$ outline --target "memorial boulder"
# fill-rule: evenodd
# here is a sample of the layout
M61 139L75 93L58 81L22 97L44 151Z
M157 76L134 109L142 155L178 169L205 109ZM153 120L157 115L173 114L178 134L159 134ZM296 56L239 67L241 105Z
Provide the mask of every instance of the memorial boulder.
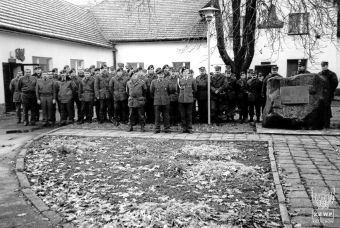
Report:
M262 126L268 128L300 129L322 129L325 123L326 107L328 103L329 91L329 86L325 77L317 74L301 74L293 77L286 78L276 77L269 79L267 83L266 104L263 113L263 119Z

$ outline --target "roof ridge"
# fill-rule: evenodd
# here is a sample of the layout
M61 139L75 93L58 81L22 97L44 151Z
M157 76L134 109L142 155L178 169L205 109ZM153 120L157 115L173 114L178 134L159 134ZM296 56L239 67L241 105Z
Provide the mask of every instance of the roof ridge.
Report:
M104 32L98 22L96 17L94 15L90 9L88 9L86 10L89 15L90 15L93 20L95 24L95 25L104 39L109 43L110 43L110 40L109 39ZM107 0L103 0L105 1Z

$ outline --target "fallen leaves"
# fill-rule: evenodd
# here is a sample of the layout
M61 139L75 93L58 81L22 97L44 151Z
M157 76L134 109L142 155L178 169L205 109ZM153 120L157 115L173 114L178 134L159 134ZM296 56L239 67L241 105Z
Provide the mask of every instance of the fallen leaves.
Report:
M242 225L248 227L272 227L280 223L275 189L270 172L270 165L267 158L267 145L263 143L243 142L232 142L218 143L185 141L94 137L93 138L50 136L35 142L29 150L26 160L27 174L34 190L39 197L54 210L60 213L66 220L80 227L230 227Z

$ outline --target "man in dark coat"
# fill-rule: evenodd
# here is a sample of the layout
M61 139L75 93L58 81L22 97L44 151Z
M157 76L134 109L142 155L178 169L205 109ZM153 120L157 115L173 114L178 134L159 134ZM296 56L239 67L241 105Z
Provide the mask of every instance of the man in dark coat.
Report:
M80 123L82 114L81 113L81 101L79 99L78 93L80 82L81 84L81 79L79 75L77 76L75 69L71 69L69 73L71 79L74 83L76 85L76 89L74 94L73 95L73 101L76 105L77 109L77 122ZM73 112L73 116L75 116L75 114L74 103L72 107ZM80 71L79 73L81 74Z
M196 77L197 91L197 95L198 109L199 119L200 123L207 123L208 120L207 119L208 110L207 106L208 96L208 75L207 75L205 67L204 68L203 66L199 68L200 74L200 75Z
M211 86L210 84L211 90L211 114L212 122L219 123L220 123L219 115L223 114L222 113L222 108L220 104L221 103L223 99L223 95L222 93L224 89L225 83L226 78L224 74L221 73L221 67L219 66L215 66L215 73L214 73L212 78L211 79Z
M123 69L119 68L117 71L115 76L111 78L109 85L110 87L111 92L113 96L114 104L114 119L113 123L117 126L121 123L120 122L126 123L128 118L127 113L127 102L128 96L126 92L126 87L128 79L128 76L124 74L124 73Z
M35 66L34 69L34 74L33 72L32 76L36 77L37 81L39 79L41 79L42 75L42 70L40 66ZM33 108L36 110L34 111L36 114L36 121L39 121L40 113L41 105L40 105L36 103L35 102L35 106Z
M108 120L106 116L109 116L109 120L112 121L113 112L112 111L112 102L113 104L112 95L110 89L109 83L111 79L107 70L107 67L104 65L101 70L101 74L95 78L95 93L96 99L100 101L100 114L99 123L103 123L103 122Z
M165 65L164 65L162 69L164 73L164 78L167 79L170 75L170 68L168 64L167 64Z
M56 102L56 98L55 100L56 95L55 84L53 80L48 78L48 73L43 71L41 79L38 79L36 86L36 92L37 102L40 106L41 104L42 112L43 116L44 126L47 126L53 123L55 119L55 117L53 117L53 106Z
M330 128L330 119L332 118L331 103L334 97L334 93L338 85L338 78L336 74L328 69L328 62L323 61L321 64L322 70L322 71L318 74L323 76L326 78L329 85L328 89L329 88L330 89L328 98L326 101L325 107L326 111L326 114L324 119L325 123L324 127L326 128Z
M239 113L239 117L240 123L243 123L248 121L248 96L249 90L248 92L247 76L245 72L241 72L241 76L240 79L237 80L236 85L237 83L237 88Z
M225 76L226 74L226 79L225 84L224 91L226 95L226 105L225 110L227 118L227 121L234 121L235 111L236 111L237 99L237 95L236 97L237 91L236 92L237 87L236 82L237 82L236 75L233 73L230 65L226 65L226 71Z
M146 85L144 81L140 79L138 74L133 74L130 80L127 82L126 91L129 96L128 100L129 112L129 131L133 131L134 114L138 115L139 122L141 126L141 131L144 132L145 120L144 112L144 108L146 96L147 89Z
M96 95L95 97L94 104L95 108L96 118L99 123L100 120L100 100L96 98ZM91 70L91 78L92 76L95 81L96 79L96 78L100 76L100 68L90 68Z
M13 98L13 103L15 104L17 120L17 124L21 123L22 115L21 104L22 106L21 99L21 93L18 88L19 80L23 75L23 73L22 71L18 71L16 77L12 79L10 83L9 88L12 94Z
M84 71L84 77L81 81L79 85L78 94L79 99L81 102L81 111L80 122L78 123L82 124L84 121L84 117L86 117L86 121L91 124L93 116L94 94L95 94L94 85L95 81L93 77L91 77L91 74L89 70Z
M250 122L253 122L255 113L256 113L256 121L259 122L260 122L261 110L261 99L260 101L262 87L262 83L258 78L254 71L252 71L251 74L251 79L249 79L247 83L248 85L249 92L248 97L248 110L250 118Z
M31 125L35 125L37 113L36 114L37 108L36 110L37 105L36 94L35 92L37 80L35 76L31 76L31 72L30 68L25 70L25 75L19 79L18 88L18 89L21 93L22 104L23 106L24 120L25 127L29 124L28 115L29 110L31 113Z
M61 115L60 121L60 125L72 124L74 123L73 108L72 109L73 103L73 94L75 94L77 86L75 84L69 77L64 70L61 74L61 79L56 85L56 91L60 105L60 111L61 109L60 117Z
M157 79L157 76L154 70L154 66L152 65L151 64L148 68L148 73L147 73L145 82L147 87L146 102L145 108L146 114L146 122L149 123L154 123L154 112L153 99L151 95L150 90L151 82L155 79Z
M164 129L165 134L170 132L170 119L169 115L170 107L170 96L169 89L170 91L169 81L165 79L164 80L164 75L163 70L159 69L156 72L158 79L154 79L151 83L150 87L150 91L154 101L155 121L154 133L160 133L160 125L161 113L163 117Z
M180 116L179 118L178 97L178 86L177 84L179 76L179 72L176 71L175 72L173 68L170 72L170 75L168 79L169 83L169 87L170 103L170 124L173 125L177 125L179 122Z
M194 94L196 93L197 89L196 80L191 77L190 76L190 70L185 68L183 68L181 74L182 72L183 77L182 78L178 80L179 94L179 98L178 100L179 104L179 108L181 116L182 128L182 133L192 133L192 108L194 100Z

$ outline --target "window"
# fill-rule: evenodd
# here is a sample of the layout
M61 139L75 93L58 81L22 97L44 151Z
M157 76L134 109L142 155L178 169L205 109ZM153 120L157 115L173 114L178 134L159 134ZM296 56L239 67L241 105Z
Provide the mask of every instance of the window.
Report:
M46 57L38 57L34 56L32 57L33 63L34 64L39 64L39 65L42 69L42 71L50 71L52 68L52 58Z
M84 60L75 59L71 59L70 62L70 67L76 69L76 71L81 68L84 68Z
M289 21L288 34L291 35L305 35L309 33L309 13L291 13L289 16Z
M97 62L97 68L101 68L103 65L107 65L106 62L98 61Z
M264 11L264 16L262 16L262 21L257 28L262 29L279 28L283 28L284 24L284 22L278 19L278 17L276 11L276 6L273 4L271 4L266 11L265 13Z
M144 70L144 63L142 62L129 62L125 65L127 66L131 66L133 69L137 69L138 67L142 67Z
M186 67L186 68L190 69L190 62L173 62L173 68L177 71L179 71L182 67Z

